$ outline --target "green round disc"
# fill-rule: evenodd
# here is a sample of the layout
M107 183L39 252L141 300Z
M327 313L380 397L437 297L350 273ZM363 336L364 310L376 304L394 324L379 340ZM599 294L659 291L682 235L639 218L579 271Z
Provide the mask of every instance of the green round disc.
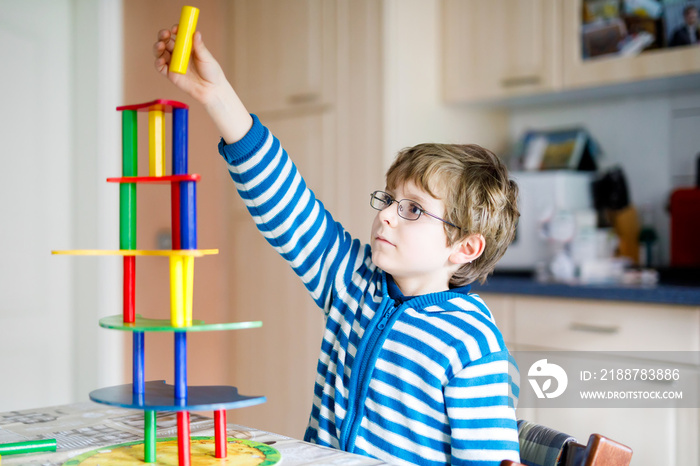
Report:
M262 327L262 321L237 322L212 324L206 324L201 320L193 320L191 326L179 327L172 326L170 319L151 319L136 315L134 323L124 323L122 315L114 315L101 318L98 324L104 328L136 332L185 332L208 331L235 330Z

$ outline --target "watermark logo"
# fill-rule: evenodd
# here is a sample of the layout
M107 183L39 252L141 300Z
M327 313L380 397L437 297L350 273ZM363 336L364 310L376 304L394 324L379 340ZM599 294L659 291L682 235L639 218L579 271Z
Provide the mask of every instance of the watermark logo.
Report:
M546 359L540 359L532 364L528 372L529 381L537 397L541 399L546 398L555 398L561 395L566 389L568 382L568 378L566 372L559 365L552 363L548 363ZM551 392L553 378L556 382L556 388ZM541 386L538 379L543 379Z

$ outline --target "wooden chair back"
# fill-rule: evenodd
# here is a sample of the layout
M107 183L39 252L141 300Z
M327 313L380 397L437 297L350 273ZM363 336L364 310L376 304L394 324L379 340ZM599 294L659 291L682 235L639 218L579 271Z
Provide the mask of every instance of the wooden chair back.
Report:
M550 438L557 432L545 427L519 421L519 440L521 444L521 460L525 463L520 463L509 460L503 460L499 466L629 466L632 455L631 448L599 434L592 434L585 446L572 440L557 443L558 454L554 455L551 450L552 446L544 444L540 447L548 450L546 454L540 454L533 449L533 445L524 436L523 425L536 433L539 428ZM560 435L567 437L564 433Z

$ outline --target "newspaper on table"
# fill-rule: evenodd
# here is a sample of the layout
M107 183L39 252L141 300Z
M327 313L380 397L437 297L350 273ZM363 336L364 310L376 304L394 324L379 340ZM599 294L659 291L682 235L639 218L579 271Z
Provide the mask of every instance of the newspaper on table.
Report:
M16 455L9 455L2 458L2 465L57 466L74 457L89 451L122 443L144 440L144 417L142 411L130 410L102 405L90 402L27 410L0 413L0 444L45 439L57 439L57 452ZM227 424L227 436L264 443L272 446L280 452L282 460L279 464L286 465L380 465L385 463L369 458L315 445L273 433L233 424ZM173 437L177 435L177 424L175 412L157 412L157 438ZM190 421L191 436L214 436L213 419L191 412Z

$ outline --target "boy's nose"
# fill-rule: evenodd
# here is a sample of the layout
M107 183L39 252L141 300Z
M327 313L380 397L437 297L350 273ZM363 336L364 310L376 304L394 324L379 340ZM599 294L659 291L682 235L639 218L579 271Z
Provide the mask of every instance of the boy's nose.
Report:
M390 225L394 226L398 221L399 216L398 215L398 203L394 202L389 206L382 210L378 212L379 218L384 222Z

